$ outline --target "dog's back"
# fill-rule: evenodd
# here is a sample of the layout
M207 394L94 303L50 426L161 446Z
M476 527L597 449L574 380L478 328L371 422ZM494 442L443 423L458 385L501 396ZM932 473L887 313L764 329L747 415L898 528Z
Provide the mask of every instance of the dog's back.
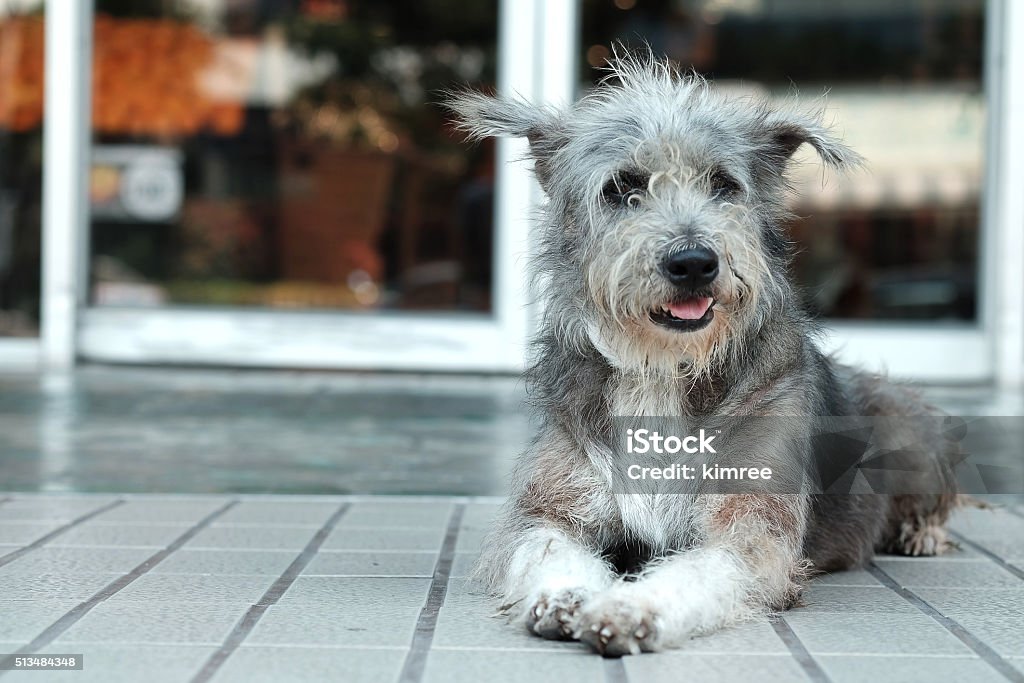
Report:
M959 448L955 441L944 438L937 425L942 415L910 388L889 382L886 378L825 360L831 371L825 394L828 398L828 415L857 416L871 432L867 438L875 447L894 452L902 448L916 460L913 465L920 469L909 477L906 471L886 471L883 466L873 470L874 487L884 493L853 493L840 491L813 496L811 517L804 543L805 554L819 571L833 571L865 565L876 551L907 555L938 555L950 548L943 526L961 499L956 493L952 468L958 460ZM900 491L913 483L925 491ZM815 453L817 459L826 460L834 454ZM849 477L855 476L857 468L850 468Z

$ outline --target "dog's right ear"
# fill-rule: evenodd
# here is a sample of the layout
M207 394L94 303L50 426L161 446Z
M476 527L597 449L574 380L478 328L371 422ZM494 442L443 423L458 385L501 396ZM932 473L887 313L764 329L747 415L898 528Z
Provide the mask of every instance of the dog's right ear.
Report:
M456 114L459 120L458 128L467 133L470 138L478 140L488 137L524 137L528 139L537 177L543 189L548 190L551 175L550 164L552 156L565 144L565 136L558 115L548 109L519 100L491 96L475 91L463 91L449 94L444 102L444 106Z

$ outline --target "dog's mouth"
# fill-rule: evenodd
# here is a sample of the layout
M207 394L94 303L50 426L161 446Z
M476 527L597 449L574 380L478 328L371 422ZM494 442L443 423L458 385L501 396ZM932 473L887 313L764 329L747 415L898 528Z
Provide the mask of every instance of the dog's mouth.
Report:
M650 317L653 322L661 326L677 331L686 332L697 331L707 326L712 320L714 316L713 304L714 300L710 297L692 297L662 306L660 309L651 312Z

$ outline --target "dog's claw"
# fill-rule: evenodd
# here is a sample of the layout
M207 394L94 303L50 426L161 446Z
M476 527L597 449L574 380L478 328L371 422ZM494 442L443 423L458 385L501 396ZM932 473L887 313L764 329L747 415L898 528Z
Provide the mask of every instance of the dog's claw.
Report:
M620 657L626 655L635 655L645 651L654 651L660 648L654 613L640 608L628 601L613 601L589 603L580 616L575 637L588 645L604 657Z
M564 640L573 638L573 632L576 624L575 615L576 610L582 602L583 596L579 591L563 591L549 594L543 594L535 599L534 605L526 613L526 627L529 632L550 639Z

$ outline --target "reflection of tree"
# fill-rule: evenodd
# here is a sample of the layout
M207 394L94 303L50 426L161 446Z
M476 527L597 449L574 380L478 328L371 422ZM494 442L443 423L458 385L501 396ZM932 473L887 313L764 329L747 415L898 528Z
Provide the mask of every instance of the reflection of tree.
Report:
M497 24L497 2L462 2L458 0L398 0L391 2L335 2L342 11L329 14L326 20L315 14L300 12L281 16L290 45L312 54L331 54L339 68L335 76L301 94L290 113L289 122L339 141L346 140L390 151L398 140L422 150L450 143L436 135L444 113L437 107L425 106L437 97L437 92L457 84L493 83L495 70L494 31ZM318 111L322 114L319 122L313 118Z

